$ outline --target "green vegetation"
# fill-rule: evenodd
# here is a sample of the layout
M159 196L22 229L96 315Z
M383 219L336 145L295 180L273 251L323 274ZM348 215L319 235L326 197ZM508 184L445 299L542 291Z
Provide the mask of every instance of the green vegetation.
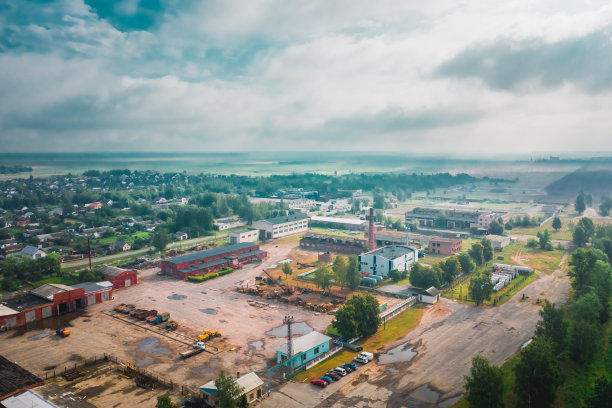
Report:
M471 408L499 408L503 407L503 378L501 369L495 366L490 365L488 359L480 356L475 356L472 361L472 366L470 372L470 376L465 376L465 386L467 394L466 398Z
M235 270L229 267L228 267L223 269L218 272L205 274L204 275L196 276L188 276L188 281L198 283L206 281L221 276L228 274L234 271Z
M217 389L216 400L221 408L235 408L240 407L241 397L244 393L244 389L240 386L232 376L226 376L222 370L218 378L214 382Z
M332 326L337 329L341 336L345 339L351 339L355 337L366 337L376 333L380 324L379 310L379 303L377 299L368 293L353 295L343 306L337 310L335 319L332 323Z

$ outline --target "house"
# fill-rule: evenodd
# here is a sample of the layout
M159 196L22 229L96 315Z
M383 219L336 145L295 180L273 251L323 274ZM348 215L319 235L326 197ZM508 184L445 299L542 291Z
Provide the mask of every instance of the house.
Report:
M246 220L245 220L233 218L221 218L223 219L218 219L214 220L214 228L221 231L221 230L225 230L239 227L248 225Z
M128 270L112 266L104 265L98 269L103 274L103 278L108 281L112 283L114 289L117 289L134 285L138 283L138 278L136 270Z
M236 383L244 390L244 394L247 398L247 402L250 404L260 398L264 395L264 383L253 371L236 379ZM215 397L217 393L217 389L215 385L215 381L213 380L200 387L201 395L205 402L207 404L212 407L218 407L218 405Z
M127 251L131 249L131 245L123 241L115 241L112 245L114 249L121 251Z
M63 209L60 207L56 207L56 208L48 212L48 215L51 216L62 216L63 214Z
M164 274L173 276L180 279L186 279L190 276L199 276L229 267L236 269L241 267L243 263L262 259L267 256L267 252L259 249L258 245L250 243L237 243L239 244L228 245L166 259L161 261L161 270Z
M167 200L163 197L159 197L159 196L154 199L155 204L162 204L167 202L169 200Z
M368 227L368 222L364 220L353 218L327 217L328 216L311 216L311 226L316 226L326 228L333 228L349 230L364 230Z
M94 203L89 203L84 205L84 207L92 210L96 210L101 208L102 207L102 203L100 202L92 202Z
M460 252L462 248L462 240L457 238L430 237L429 240L428 249L429 253L445 255L452 255L456 254Z
M309 218L307 214L299 212L294 214L257 221L253 223L253 228L259 229L259 239L273 239L305 231L308 229Z
M175 234L175 238L178 240L185 240L189 238L188 234L186 232L180 231Z
M411 267L413 263L418 261L418 250L408 245L390 245L359 255L359 270L363 276L376 275L386 277L392 269L396 269L400 271L408 271Z
M491 241L493 250L496 251L500 251L507 246L512 242L512 238L498 235L487 235L487 238Z
M418 300L423 303L434 304L439 300L440 296L440 291L436 288L432 286L432 287L429 288L418 293Z
M249 242L256 242L259 237L259 231L256 229L250 228L242 230L238 231L230 232L228 234L229 243L232 244L242 243Z
M21 250L21 256L26 257L32 259L39 259L45 257L46 255L45 251L39 248L31 246L27 246Z
M288 360L288 344L286 343L277 348L277 364L287 360L286 364L294 369L305 365L310 361L331 350L331 338L328 336L318 332L313 331L298 338L292 339L292 356Z

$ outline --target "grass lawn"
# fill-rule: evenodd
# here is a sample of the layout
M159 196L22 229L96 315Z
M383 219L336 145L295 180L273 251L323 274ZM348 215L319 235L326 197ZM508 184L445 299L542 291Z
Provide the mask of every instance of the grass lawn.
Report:
M65 273L61 276L53 276L47 277L38 281L31 283L31 286L35 288L47 284L56 284L73 285L79 282L75 277L68 273Z
M482 303L485 305L500 305L509 300L512 296L532 282L537 279L537 274L533 273L527 276L520 276L512 281L509 285L499 291L492 294L491 300L485 301ZM470 278L470 276L459 285L443 290L442 296L449 299L453 299L469 305L476 305L473 301L468 299Z
M381 325L377 332L368 338L357 341L356 344L361 345L364 351L373 352L388 343L404 336L415 328L419 323L427 308L423 306L418 305L409 308L392 319L386 325L386 330ZM343 350L319 364L297 375L292 380L302 382L308 382L313 378L318 378L331 369L352 360L358 353L345 350Z
M350 231L346 230L332 229L316 227L311 227L310 232L321 234L347 237L356 238L364 238L364 233L361 231Z
M551 274L552 272L560 267L561 260L564 254L564 250L557 250L547 251L536 248L529 248L521 242L516 242L503 249L502 253L496 253L494 257L494 262L496 261L496 257L500 255L504 257L504 263L510 264L514 264L518 263L511 258L513 257L517 258L521 263L532 268L537 271L547 274Z

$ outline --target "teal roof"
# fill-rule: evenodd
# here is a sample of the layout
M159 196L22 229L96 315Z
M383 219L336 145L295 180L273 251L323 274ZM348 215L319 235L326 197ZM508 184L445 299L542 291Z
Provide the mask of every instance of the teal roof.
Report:
M165 259L164 261L172 263L177 264L188 262L212 256L219 255L236 250L254 247L257 247L257 245L252 243L237 243L239 244L227 245L207 250L200 251L171 258Z

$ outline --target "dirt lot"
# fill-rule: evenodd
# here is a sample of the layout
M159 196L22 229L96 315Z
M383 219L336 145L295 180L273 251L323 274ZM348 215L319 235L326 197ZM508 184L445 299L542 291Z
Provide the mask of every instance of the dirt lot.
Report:
M262 308L249 306L249 296L237 292L236 288L248 281L253 284L263 268L288 258L289 253L296 245L293 239L263 246L270 254L262 264L251 264L228 275L197 284L157 275L157 270L142 271L139 285L114 292L115 300L90 307L84 313L67 315L59 319L46 319L40 328L29 330L14 330L0 335L0 353L34 373L43 377L55 368L60 370L77 362L107 353L136 364L180 384L197 387L216 377L221 369L232 374L254 371L261 373L273 363L276 348L286 341L284 337L286 332L282 328L271 333L265 333L282 326L283 315L293 315L296 322L302 323L293 331L302 335L310 328L324 332L333 317L323 314L316 316L314 312L289 305L257 299L270 304ZM105 313L120 303L130 303L142 308L170 312L171 318L180 324L178 331L195 338L205 328L220 330L222 337L211 342L222 350L217 354L205 352L186 360L179 359L179 352L186 350L187 345L113 318ZM56 327L68 325L73 334L62 340L53 334Z
M406 336L377 350L375 361L356 372L322 390L304 383L290 383L275 391L261 406L268 407L331 407L338 408L347 406L360 407L450 407L463 393L463 378L469 371L472 357L478 354L485 356L494 364L500 365L519 350L522 345L532 337L540 308L529 301L520 301L523 293L531 299L545 298L557 303L565 302L570 282L560 269L549 275L540 274L539 279L519 292L509 301L498 307L483 307L477 308L444 299L427 311L418 327Z

